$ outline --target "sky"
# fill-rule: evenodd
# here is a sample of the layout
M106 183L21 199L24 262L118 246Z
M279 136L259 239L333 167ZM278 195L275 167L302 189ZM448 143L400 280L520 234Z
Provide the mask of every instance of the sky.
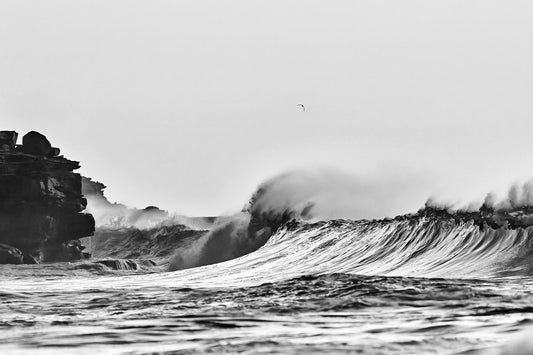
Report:
M41 132L70 159L81 161L80 173L106 184L109 199L140 207L151 205L190 215L211 215L239 210L261 182L281 172L299 167L322 166L337 168L359 178L389 184L385 190L405 195L405 211L418 207L429 195L450 201L475 199L489 191L503 190L513 181L533 178L533 1L436 1L420 0L316 1L198 0L190 1L84 0L1 0L0 5L0 129ZM401 176L401 182L395 189L395 176ZM305 113L297 104L305 104Z

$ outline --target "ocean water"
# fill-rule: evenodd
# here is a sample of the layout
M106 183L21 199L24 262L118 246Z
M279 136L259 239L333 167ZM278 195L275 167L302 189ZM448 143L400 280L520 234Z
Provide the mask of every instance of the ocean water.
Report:
M184 354L223 353L336 354L354 353L369 354L456 354L529 353L527 342L529 328L533 329L533 280L531 273L532 229L481 229L471 223L427 218L415 218L401 221L355 221L341 220L313 223L289 223L276 232L263 247L250 254L222 263L172 272L167 272L164 260L158 260L158 267L137 261L135 270L116 270L108 265L126 265L119 261L105 265L92 261L15 266L0 265L0 353L115 353L138 354L158 352Z

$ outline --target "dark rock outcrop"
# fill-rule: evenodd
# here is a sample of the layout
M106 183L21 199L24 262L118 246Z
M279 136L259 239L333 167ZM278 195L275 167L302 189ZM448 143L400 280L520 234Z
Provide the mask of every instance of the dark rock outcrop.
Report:
M0 242L20 250L28 263L34 260L55 261L54 252L48 252L43 258L43 250L70 250L71 260L83 257L82 252L66 242L91 235L94 231L94 219L91 214L81 213L85 208L87 202L81 192L81 176L73 171L80 167L79 163L59 156L59 149L53 147L45 136L36 132L31 132L24 136L22 145L16 145L17 133L12 131L0 131L0 193ZM61 257L59 261L64 261L65 257Z

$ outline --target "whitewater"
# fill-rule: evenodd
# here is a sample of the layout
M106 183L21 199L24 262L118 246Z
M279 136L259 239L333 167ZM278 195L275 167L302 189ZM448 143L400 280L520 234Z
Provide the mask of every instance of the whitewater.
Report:
M91 354L96 353L248 353L308 354L312 353L417 354L425 353L450 354L528 353L527 335L533 322L532 228L493 228L442 216L413 215L406 218L379 220L335 220L312 222L293 219L282 224L259 249L240 257L219 263L169 272L160 244L170 247L167 240L174 238L190 249L192 231L183 226L177 229L159 227L144 232L145 247L136 247L132 241L140 238L137 229L125 229L113 247L117 257L128 248L150 256L153 264L140 257L135 259L105 258L80 262L34 265L0 266L2 285L0 292L0 353L46 354L61 351Z

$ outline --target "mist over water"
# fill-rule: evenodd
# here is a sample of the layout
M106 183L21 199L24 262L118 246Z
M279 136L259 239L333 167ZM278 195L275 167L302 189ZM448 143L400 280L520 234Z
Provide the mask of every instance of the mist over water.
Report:
M269 179L260 185L252 200L251 210L260 213L277 213L281 211L290 210L300 217L311 220L324 220L344 218L351 219L369 219L390 217L414 211L422 205L425 195L420 178L386 170L369 173L358 176L339 169L328 167L309 167L286 172Z
M529 179L524 181L511 183L502 193L492 192L488 192L485 196L473 201L459 201L451 202L441 198L431 197L426 200L425 206L452 211L458 211L473 212L478 211L483 208L488 208L496 210L517 210L533 206L533 179Z
M206 230L210 228L214 218L206 217L189 217L173 212L164 211L155 206L149 206L143 209L128 206L124 204L109 201L104 194L105 185L96 181L92 181L90 178L82 177L82 192L87 201L87 206L85 212L93 214L96 226L100 228L114 229L127 228L148 229L179 224L185 225L196 230Z
M517 209L526 206L533 206L533 180L529 180L521 183L517 182L512 184L509 188L505 196L499 196L493 193L490 193L485 197L484 204L492 207L496 209Z

